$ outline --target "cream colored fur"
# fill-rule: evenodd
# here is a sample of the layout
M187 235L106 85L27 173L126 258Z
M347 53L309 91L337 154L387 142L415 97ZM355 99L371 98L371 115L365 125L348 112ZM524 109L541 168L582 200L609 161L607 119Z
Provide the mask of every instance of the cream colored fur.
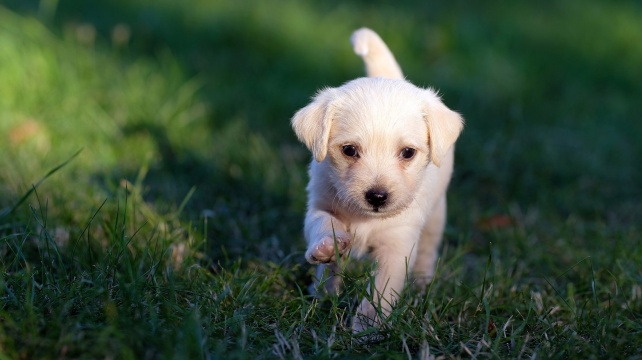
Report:
M304 233L308 246L305 257L310 263L320 264L317 271L317 281L327 270L331 276L337 270L333 231L336 236L338 251L342 255L351 249L353 254L362 255L369 254L377 263L374 288L374 305L364 298L353 322L354 331L358 331L381 322L375 309L376 304L381 304L384 315L388 315L404 285L408 269L419 284L424 284L432 278L446 218L446 191L453 169L454 143L463 127L463 121L459 114L448 109L433 90L419 88L404 80L400 69L392 54L380 37L371 30L365 28L355 31L351 39L355 52L363 58L369 77L356 79L336 88L328 88L319 92L312 102L294 115L292 125L297 136L311 151L314 157L309 169L308 208L305 220ZM326 283L326 290L336 291L339 277L333 276ZM374 200L371 192L387 196L383 205ZM407 154L408 149L415 149L414 157L403 159L402 153ZM347 147L353 146L358 156L352 156Z

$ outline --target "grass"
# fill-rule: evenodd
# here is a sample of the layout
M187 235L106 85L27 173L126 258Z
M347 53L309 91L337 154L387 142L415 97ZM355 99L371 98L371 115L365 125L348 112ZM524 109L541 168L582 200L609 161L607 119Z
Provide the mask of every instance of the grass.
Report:
M5 1L0 9L0 340L0 358L441 358L642 358L642 221L641 125L637 102L642 98L642 28L638 2L565 1L540 4L494 2L434 4L413 1L393 6L383 2L193 1L188 4L165 1L40 1ZM302 220L305 208L307 150L295 140L287 120L319 87L336 85L363 74L360 62L346 42L352 30L364 25L376 29L388 42L412 82L440 89L447 104L463 114L468 124L457 146L456 170L449 193L449 221L436 278L427 289L406 288L386 326L372 330L372 341L362 342L352 334L347 322L367 288L369 263L350 260L344 276L345 290L339 295L316 300L307 291L313 271L303 258Z

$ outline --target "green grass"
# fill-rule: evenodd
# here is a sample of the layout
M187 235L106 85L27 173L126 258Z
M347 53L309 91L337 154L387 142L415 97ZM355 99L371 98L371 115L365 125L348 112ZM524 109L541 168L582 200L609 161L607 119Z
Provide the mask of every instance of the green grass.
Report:
M532 4L499 2L431 4L417 1L393 6L384 2L232 1L26 1L10 0L0 7L0 359L61 358L400 358L628 358L642 358L642 170L642 123L638 108L642 93L642 8L637 2L563 1ZM304 261L302 231L308 151L295 140L288 120L321 86L335 86L363 74L362 64L349 48L348 35L361 25L376 29L389 44L411 82L440 89L446 103L463 114L468 124L457 146L456 170L449 193L449 221L436 278L427 289L407 288L387 323L366 343L353 335L347 322L366 290L368 263L349 260L342 294L317 300L306 291L314 270Z

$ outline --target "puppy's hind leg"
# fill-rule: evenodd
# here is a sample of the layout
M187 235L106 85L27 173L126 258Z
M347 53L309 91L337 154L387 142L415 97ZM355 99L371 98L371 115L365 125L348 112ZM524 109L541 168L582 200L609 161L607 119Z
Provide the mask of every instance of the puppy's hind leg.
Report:
M309 291L311 294L315 294L319 297L324 294L334 294L338 293L343 279L337 274L340 270L338 265L335 263L330 263L328 264L321 264L316 267L316 275L313 282L309 287Z
M446 196L443 195L436 205L430 217L424 226L418 246L417 258L413 270L413 274L416 286L423 287L431 281L434 275L439 246L441 242L446 222Z

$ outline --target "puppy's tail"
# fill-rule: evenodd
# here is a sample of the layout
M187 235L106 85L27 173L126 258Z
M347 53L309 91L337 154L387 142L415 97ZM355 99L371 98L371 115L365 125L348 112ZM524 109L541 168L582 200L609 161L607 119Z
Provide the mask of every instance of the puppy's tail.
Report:
M379 77L403 79L404 78L401 70L392 53L380 37L373 31L364 27L354 32L351 37L351 42L354 50L357 55L361 56L365 63L368 77Z

